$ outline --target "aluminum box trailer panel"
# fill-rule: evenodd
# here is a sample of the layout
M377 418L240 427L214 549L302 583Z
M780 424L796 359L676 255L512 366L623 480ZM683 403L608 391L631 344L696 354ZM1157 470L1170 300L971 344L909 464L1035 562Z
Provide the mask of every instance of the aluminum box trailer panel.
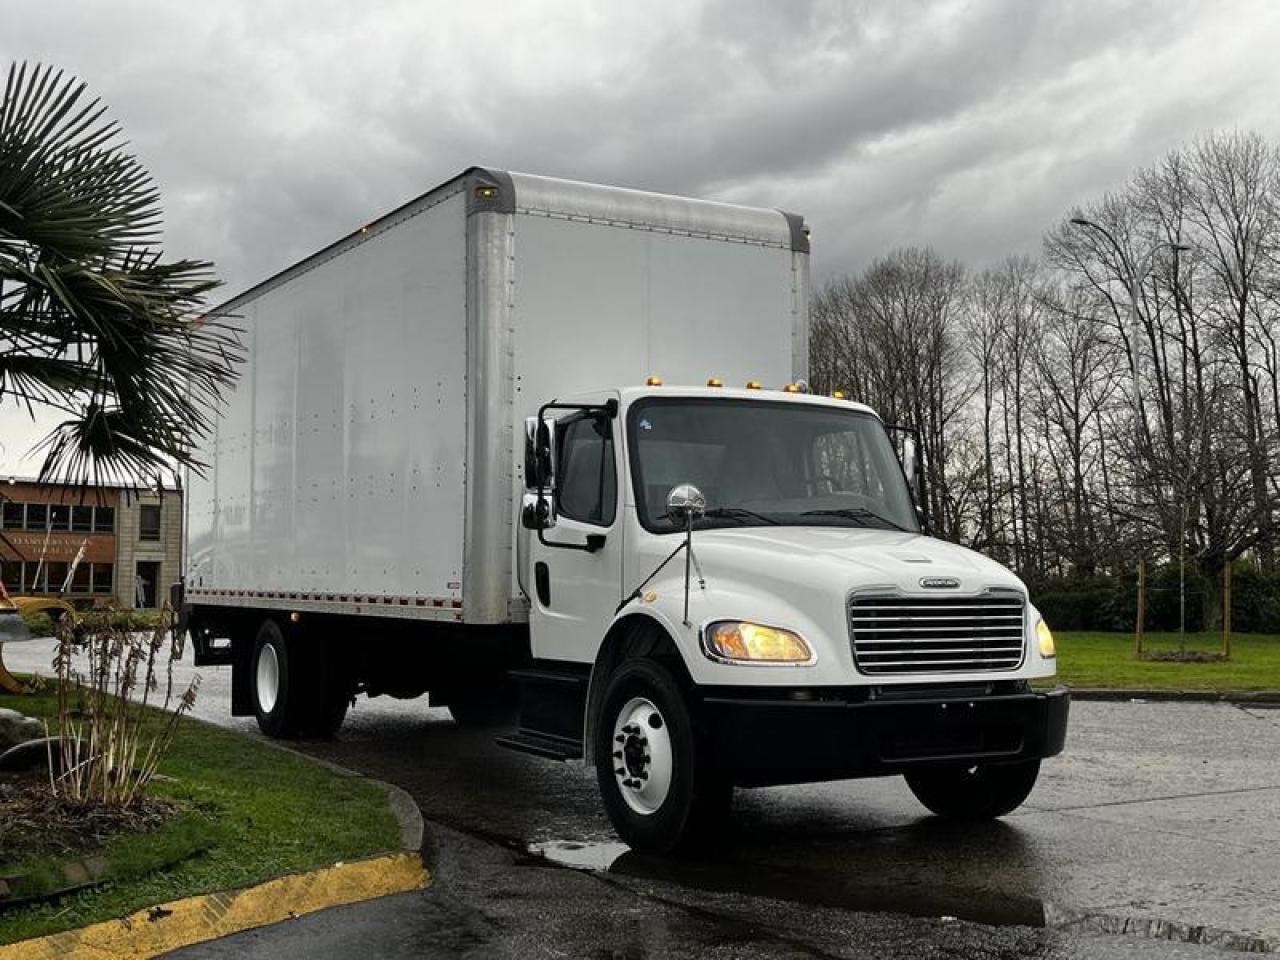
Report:
M800 218L773 211L474 168L217 308L242 325L249 356L226 409L200 455L212 469L189 478L187 595L193 603L500 624L526 618L514 564L524 420L547 398L663 376L670 382L700 383L713 374L730 383L754 379L777 385L802 375L807 366L808 241Z

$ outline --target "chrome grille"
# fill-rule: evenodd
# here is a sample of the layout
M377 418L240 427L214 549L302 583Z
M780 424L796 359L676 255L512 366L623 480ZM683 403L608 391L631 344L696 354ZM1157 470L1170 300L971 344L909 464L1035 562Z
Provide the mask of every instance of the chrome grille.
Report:
M849 621L855 664L861 673L872 674L960 673L1017 669L1024 657L1024 599L1015 593L990 593L976 597L955 597L855 596L849 602Z

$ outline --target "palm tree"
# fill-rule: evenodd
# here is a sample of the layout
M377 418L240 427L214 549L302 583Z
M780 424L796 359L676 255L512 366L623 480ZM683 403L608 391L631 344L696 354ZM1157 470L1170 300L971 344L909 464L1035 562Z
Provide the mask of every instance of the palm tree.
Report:
M105 105L86 96L86 84L49 67L11 65L0 106L0 408L46 404L67 416L36 448L44 452L40 480L137 483L181 464L201 468L193 453L193 438L207 431L243 354L232 326L200 315L205 296L218 285L208 261L164 261L159 246L161 218L158 193L147 171L128 153L118 125L107 118Z

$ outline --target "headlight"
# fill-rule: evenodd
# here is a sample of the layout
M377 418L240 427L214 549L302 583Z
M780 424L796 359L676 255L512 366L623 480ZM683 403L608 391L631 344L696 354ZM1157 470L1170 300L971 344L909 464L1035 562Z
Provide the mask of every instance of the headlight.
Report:
M1046 622L1042 618L1037 621L1036 630L1040 653L1043 658L1054 658L1056 654L1055 642L1051 631Z
M797 633L750 622L734 621L719 621L708 625L704 632L704 649L711 658L723 660L764 663L807 663L813 661L813 654L805 641Z

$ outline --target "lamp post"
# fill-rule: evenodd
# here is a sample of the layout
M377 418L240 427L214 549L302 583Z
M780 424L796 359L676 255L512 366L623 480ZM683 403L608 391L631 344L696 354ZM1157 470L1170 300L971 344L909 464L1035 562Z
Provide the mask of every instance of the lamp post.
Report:
M1141 324L1139 301L1142 285L1152 270L1157 252L1166 247L1177 253L1190 250L1190 246L1170 241L1155 243L1139 260L1133 261L1111 232L1096 222L1080 217L1073 217L1070 221L1073 225L1093 230L1105 238L1117 255L1121 268L1125 273L1125 281L1129 298L1129 327L1126 337L1129 345L1132 371L1132 400L1135 418L1135 439L1137 452L1142 450L1145 431L1145 424L1141 396L1141 369L1139 355ZM1139 605L1136 628L1136 652L1140 658L1143 652L1143 627L1145 599L1145 570L1141 556L1142 548L1139 542L1140 557L1139 566ZM1185 622L1185 568L1180 572L1184 583L1181 592L1181 604L1184 609L1183 618ZM1185 549L1185 493L1184 489L1184 520L1180 540Z
M1121 267L1125 272L1125 280L1129 301L1129 326L1126 336L1130 350L1133 381L1132 396L1138 434L1137 439L1141 445L1144 420L1142 415L1139 349L1141 324L1139 302L1142 285L1151 272L1157 253L1166 247L1177 253L1191 250L1189 246L1169 241L1157 242L1136 262L1132 260L1110 231L1093 221L1076 216L1069 221L1074 225L1091 229L1104 236L1118 256Z

